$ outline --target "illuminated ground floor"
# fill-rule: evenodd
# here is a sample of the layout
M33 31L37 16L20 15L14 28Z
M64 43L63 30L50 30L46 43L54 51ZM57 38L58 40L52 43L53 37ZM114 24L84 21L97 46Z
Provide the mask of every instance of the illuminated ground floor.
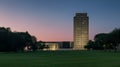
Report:
M73 48L73 42L67 41L63 41L65 42L44 42L40 43L43 44L47 47L42 50L72 50Z

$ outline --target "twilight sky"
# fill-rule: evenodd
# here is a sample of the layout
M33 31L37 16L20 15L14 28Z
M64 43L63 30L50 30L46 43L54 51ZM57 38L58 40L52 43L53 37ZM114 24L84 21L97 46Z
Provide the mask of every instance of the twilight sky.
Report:
M90 19L89 20L89 39L93 39L95 34L100 33L106 33L111 31L115 28L117 27L118 29L120 26L120 0L0 0L0 27L9 27L13 30L11 31L16 31L23 32L28 31L31 35L35 35L36 36L38 40L47 41L73 41L73 17L74 17L76 12L87 12Z

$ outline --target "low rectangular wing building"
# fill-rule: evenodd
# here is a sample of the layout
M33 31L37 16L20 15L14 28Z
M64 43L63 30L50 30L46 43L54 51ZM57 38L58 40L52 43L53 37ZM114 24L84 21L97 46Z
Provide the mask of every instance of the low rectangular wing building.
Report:
M44 47L43 50L64 50L73 49L73 42L67 41L63 41L65 42L44 42L40 43L45 45L45 49Z

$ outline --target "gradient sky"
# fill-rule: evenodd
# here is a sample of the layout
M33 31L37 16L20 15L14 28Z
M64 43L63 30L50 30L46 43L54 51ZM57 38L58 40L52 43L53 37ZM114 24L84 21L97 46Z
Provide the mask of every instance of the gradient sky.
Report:
M120 26L120 0L0 0L0 27L9 27L13 30L11 31L16 31L23 32L28 31L31 35L35 35L36 36L38 40L47 41L73 41L73 17L74 17L76 12L87 12L90 19L89 20L89 39L93 39L95 34L100 33L106 33L111 31L115 28L119 28Z

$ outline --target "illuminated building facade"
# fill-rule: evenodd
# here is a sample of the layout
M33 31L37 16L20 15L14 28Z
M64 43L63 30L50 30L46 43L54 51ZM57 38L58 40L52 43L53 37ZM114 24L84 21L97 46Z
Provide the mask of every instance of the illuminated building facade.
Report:
M42 45L45 45L45 47L48 47L43 49L44 50L54 50L52 51L57 50L72 50L73 46L73 42L69 41L65 41L61 42L41 42L39 43L40 45L37 45L38 48ZM41 49L38 49L38 51L39 50Z
M74 17L74 45L73 49L76 50L84 50L84 46L87 44L89 36L89 16L88 18L87 13L76 13L76 15Z

